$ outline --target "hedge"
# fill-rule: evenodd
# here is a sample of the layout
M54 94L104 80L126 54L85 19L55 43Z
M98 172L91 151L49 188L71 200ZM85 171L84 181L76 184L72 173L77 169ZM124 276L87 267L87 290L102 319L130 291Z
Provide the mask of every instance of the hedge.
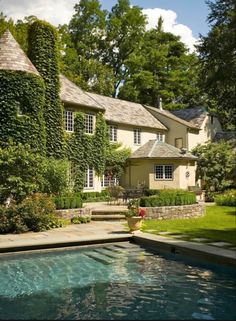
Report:
M67 209L78 208L82 208L83 203L82 202L81 196L78 194L71 196L58 196L54 198L55 206L56 204L56 209Z
M140 206L143 207L151 207L168 206L187 205L196 203L196 197L195 193L187 191L177 190L159 190L157 195L154 195L140 198Z

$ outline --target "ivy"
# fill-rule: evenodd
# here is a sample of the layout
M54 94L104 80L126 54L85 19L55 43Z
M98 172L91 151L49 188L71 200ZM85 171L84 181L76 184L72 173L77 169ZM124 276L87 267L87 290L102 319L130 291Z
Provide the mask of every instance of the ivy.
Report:
M0 70L0 147L7 147L12 140L16 143L28 144L33 148L43 154L45 153L45 126L43 117L44 95L45 92L43 80L40 76L21 71L14 71Z
M68 158L71 162L73 170L74 190L77 191L82 191L84 184L85 173L88 167L89 166L93 167L97 175L103 174L105 167L106 153L106 149L108 145L108 135L107 126L104 117L102 113L98 113L97 115L95 132L94 135L86 134L85 129L84 123L85 123L84 115L81 111L75 114L74 125L74 132L68 140L68 146L67 150Z
M57 158L62 158L64 153L65 144L64 140L63 123L63 109L59 94L60 87L59 76L59 60L58 37L56 29L48 23L40 20L37 20L29 26L29 49L28 54L30 59L37 69L43 78L45 85L45 95L44 116L46 127L46 139L47 155Z

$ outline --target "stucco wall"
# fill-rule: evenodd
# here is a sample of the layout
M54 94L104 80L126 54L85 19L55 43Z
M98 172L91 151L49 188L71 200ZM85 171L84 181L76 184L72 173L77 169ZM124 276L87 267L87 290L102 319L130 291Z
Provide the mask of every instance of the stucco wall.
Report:
M203 216L205 213L205 205L203 204L193 204L191 205L172 206L154 207L146 207L146 214L145 219L149 220L150 219L156 219L160 220L167 219L186 218L199 217Z
M204 144L208 142L208 141L212 141L216 133L222 131L222 129L221 125L219 121L216 117L213 116L213 123L211 123L211 116L209 115L207 116L206 116L201 126L201 129L198 135L195 134L190 132L188 133L189 149L190 150L197 146L197 144Z
M123 181L122 181L125 187L134 188L138 187L139 184L142 184L147 187L151 189L176 188L186 189L190 186L195 186L195 175L196 167L194 161L184 161L169 159L171 160L148 160L142 159L144 160L132 160L129 166L126 170ZM155 178L154 165L173 165L173 180L156 180ZM186 178L186 171L188 171L190 175Z
M122 143L122 147L130 147L133 152L146 143L150 140L152 140L156 139L157 135L158 132L162 132L165 133L165 131L163 131L153 128L148 128L135 126L131 125L121 124L111 123L112 125L116 125L117 127L117 139L119 143ZM134 142L134 129L140 129L141 131L141 144L139 145L135 145Z

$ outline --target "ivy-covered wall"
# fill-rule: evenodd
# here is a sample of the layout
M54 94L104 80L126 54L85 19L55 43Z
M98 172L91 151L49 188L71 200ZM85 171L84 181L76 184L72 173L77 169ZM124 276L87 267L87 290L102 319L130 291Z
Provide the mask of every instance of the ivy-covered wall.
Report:
M30 144L32 148L38 150L41 154L45 154L45 126L43 118L44 95L45 93L44 83L41 77L33 74L21 71L14 71L0 70L0 147L6 147L9 141L13 141L17 143Z
M46 139L47 155L56 158L63 158L65 146L64 142L63 121L63 108L60 100L59 93L60 84L59 79L59 58L58 37L56 29L48 23L40 20L38 20L29 26L29 36L28 34L29 43L28 56L43 78L45 85L45 95L44 116L46 127Z
M71 162L73 169L74 191L81 191L84 185L85 173L88 167L89 166L93 167L97 175L102 175L105 169L106 151L107 147L109 144L107 126L104 117L102 113L98 113L96 117L96 125L95 132L93 135L85 133L85 114L81 112L77 112L75 116L74 123L74 133L68 136L67 143L67 152L68 158Z

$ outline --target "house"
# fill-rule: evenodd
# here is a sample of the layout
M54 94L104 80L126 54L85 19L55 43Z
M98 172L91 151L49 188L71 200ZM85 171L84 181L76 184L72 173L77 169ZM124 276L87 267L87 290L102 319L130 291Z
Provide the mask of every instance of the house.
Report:
M110 142L119 142L125 147L129 147L132 153L127 162L127 167L125 173L120 182L125 187L136 187L142 184L149 188L186 188L195 185L196 157L189 152L197 143L205 143L206 137L200 133L203 131L202 126L208 131L209 122L204 120L200 123L195 122L194 118L187 120L171 112L162 109L122 100L92 93L84 91L64 76L60 74L60 97L64 107L64 130L69 134L74 132L74 116L76 112L81 111L85 113L85 131L88 135L92 135L94 131L97 113L102 112L109 128ZM0 69L18 72L23 71L29 73L33 73L40 77L39 73L24 53L8 30L6 31L0 40ZM86 175L86 183L83 191L99 191L108 185L108 181L106 177L96 177L93 168L88 168ZM4 107L4 102L1 102L0 96L0 109ZM13 112L17 113L20 111L16 110ZM30 143L30 137L28 139Z

